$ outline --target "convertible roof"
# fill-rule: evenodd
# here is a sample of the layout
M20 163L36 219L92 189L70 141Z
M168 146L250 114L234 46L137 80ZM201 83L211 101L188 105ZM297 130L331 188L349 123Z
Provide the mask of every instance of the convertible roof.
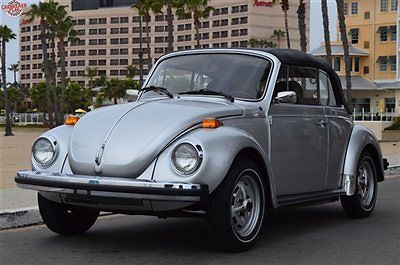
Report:
M349 113L352 113L351 109L347 103L346 99L344 96L342 87L341 82L339 77L330 65L324 60L309 54L302 52L298 50L290 49L285 49L263 48L258 48L254 50L264 51L273 55L279 59L281 63L288 65L301 66L305 66L317 68L322 70L327 73L333 86L333 89L336 96L341 102Z

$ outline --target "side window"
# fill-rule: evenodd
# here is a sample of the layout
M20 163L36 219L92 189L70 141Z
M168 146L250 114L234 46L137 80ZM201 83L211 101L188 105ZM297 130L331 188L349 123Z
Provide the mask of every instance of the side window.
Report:
M325 72L321 71L320 72L320 82L321 104L325 106L337 106L337 104L335 96L332 85L328 76Z

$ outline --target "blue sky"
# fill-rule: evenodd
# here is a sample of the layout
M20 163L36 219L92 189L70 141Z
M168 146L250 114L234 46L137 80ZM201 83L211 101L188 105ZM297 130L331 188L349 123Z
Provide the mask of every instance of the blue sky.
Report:
M310 3L310 45L309 49L313 49L318 47L323 41L323 28L321 14L321 8L319 0L311 0ZM334 0L328 0L328 4L330 20L330 24L331 40L336 40L336 20L337 22L336 1ZM7 47L7 68L10 64L15 63L19 60L18 37L17 39L10 42ZM0 24L9 26L17 35L19 31L18 23L19 19L10 17L4 12L0 10ZM24 3L25 1L28 5L39 2L39 0L23 0ZM13 76L12 72L8 71L7 76L7 81L12 81ZM10 0L0 0L0 4L4 4Z

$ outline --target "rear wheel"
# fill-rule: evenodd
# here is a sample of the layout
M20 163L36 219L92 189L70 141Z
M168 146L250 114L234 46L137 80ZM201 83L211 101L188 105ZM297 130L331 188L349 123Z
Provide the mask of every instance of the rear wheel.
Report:
M373 158L369 153L364 151L361 155L359 161L356 182L356 190L353 196L341 196L341 202L342 206L346 214L347 215L354 218L361 218L369 216L373 210L375 206L377 193L377 176L376 169Z
M77 206L67 205L62 204L51 201L42 196L39 192L38 194L38 200L39 210L43 220L47 227L54 232L59 234L66 235L71 235L80 234L85 232L91 228L97 219L99 212L98 210L90 209Z
M207 212L207 218L210 235L212 239L221 249L232 252L237 252L246 250L253 246L259 234L263 219L265 208L265 197L264 184L261 177L260 171L255 163L251 159L243 158L236 161L231 168L224 180L213 194L208 203Z

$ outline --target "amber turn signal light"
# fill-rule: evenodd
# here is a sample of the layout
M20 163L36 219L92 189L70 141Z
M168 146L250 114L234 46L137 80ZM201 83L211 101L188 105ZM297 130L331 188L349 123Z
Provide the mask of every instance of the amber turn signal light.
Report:
M206 118L202 120L202 128L217 128L223 125L222 122L214 118Z
M79 118L80 117L74 116L67 116L65 121L65 125L74 125L78 122Z

